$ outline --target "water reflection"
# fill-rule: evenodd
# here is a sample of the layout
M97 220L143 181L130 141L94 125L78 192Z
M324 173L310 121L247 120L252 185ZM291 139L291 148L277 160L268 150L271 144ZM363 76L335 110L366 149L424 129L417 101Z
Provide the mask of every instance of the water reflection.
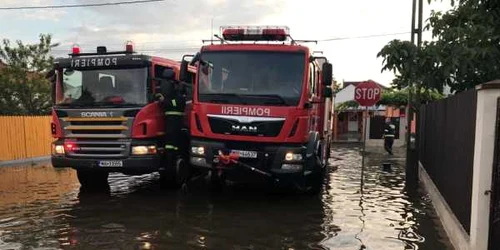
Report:
M427 197L420 192L415 196L409 196L404 190L404 170L397 160L389 171L384 171L380 164L381 160L371 156L366 159L365 168L361 169L361 159L357 147L335 147L334 155L323 193L317 197L289 194L265 194L262 190L246 189L227 189L220 193L210 193L201 182L190 185L189 192L161 190L157 175L149 175L129 177L117 174L110 176L110 189L106 192L95 192L80 189L73 170L56 171L47 166L7 168L0 169L0 249L194 249L394 249L447 249L447 240L438 224Z
M80 193L80 203L73 206L72 213L73 218L70 222L73 242L78 242L76 246L88 249L114 247L136 249L146 247L156 249L162 246L176 247L181 250L183 246L198 248L221 249L302 249L306 248L325 249L315 244L325 237L321 234L322 210L321 198L289 195L264 196L259 192L252 190L228 191L220 194L198 193L185 195L178 192L164 193L158 192L153 188L137 189L125 197Z
M340 227L340 229L335 228L333 233L325 232L329 236L322 241L322 245L330 249L445 249L450 248L446 238L438 226L435 214L428 200L422 199L422 192L417 192L419 196L410 196L404 189L404 161L400 159L392 161L391 169L384 169L381 164L385 159L376 154L368 154L365 160L365 168L361 167L362 158L357 147L336 147L333 157L337 159L333 164L337 165L338 169L330 174L330 180L329 187L325 192L323 201L325 206L325 220L323 228L327 228L330 223Z

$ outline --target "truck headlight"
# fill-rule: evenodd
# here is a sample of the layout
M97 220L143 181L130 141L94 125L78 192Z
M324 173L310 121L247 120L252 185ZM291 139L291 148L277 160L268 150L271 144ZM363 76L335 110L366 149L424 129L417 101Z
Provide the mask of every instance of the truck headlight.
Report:
M61 155L65 154L65 152L64 145L54 145L53 143L52 148L52 153L56 155Z
M285 161L300 161L304 158L302 158L302 154L298 154L289 152L285 154Z
M132 155L142 155L151 154L155 154L157 153L157 149L156 146L152 145L148 146L132 146L131 152L132 150Z
M191 153L197 155L203 155L205 154L205 150L204 147L191 147Z

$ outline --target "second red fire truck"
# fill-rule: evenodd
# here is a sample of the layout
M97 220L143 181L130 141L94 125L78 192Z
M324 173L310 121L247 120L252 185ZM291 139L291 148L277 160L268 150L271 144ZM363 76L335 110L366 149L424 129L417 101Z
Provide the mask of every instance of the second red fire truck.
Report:
M131 175L160 172L161 179L170 184L175 183L176 169L172 166L165 166L161 152L164 145L164 115L154 96L160 83L166 80L178 80L180 66L179 62L163 58L134 53L133 43L128 43L123 51L108 52L104 46L98 47L96 52L82 53L76 45L68 58L59 58L55 60L55 79L53 87L52 135L56 139L52 146L52 165L57 168L68 167L76 169L79 181L85 187L101 187L106 185L109 172L118 172ZM194 78L195 69L190 67L187 74ZM163 74L167 70L174 71L174 78L169 74ZM192 94L188 91L186 95L189 100ZM185 77L187 85L192 82ZM165 75L173 79L165 79ZM189 91L191 86L186 86Z
M181 68L181 80L187 80L188 67L193 64L198 66L193 92L193 104L191 114L191 138L190 161L193 167L200 171L206 172L213 182L220 182L226 180L234 182L261 181L277 184L292 185L309 192L316 193L320 191L331 142L330 105L326 105L331 98L332 66L325 57L315 57L308 47L301 45L290 37L288 27L221 27L220 43L203 46L190 63L183 61Z

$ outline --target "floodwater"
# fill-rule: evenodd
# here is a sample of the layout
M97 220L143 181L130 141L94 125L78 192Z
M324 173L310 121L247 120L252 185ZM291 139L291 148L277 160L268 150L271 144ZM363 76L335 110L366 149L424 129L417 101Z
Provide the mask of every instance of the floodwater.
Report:
M110 192L97 194L81 192L74 171L69 169L55 170L50 166L0 167L0 250L11 249L250 249L380 249L384 250L425 249L450 249L450 245L426 195L419 191L410 197L404 192L404 172L402 159L395 159L391 171L380 168L381 159L377 154L368 154L363 171L358 147L335 145L323 193L314 197L290 194L268 194L260 190L227 188L219 192L209 191L203 183L191 183L187 192L162 190L159 186L157 174L131 177L118 174L110 175Z

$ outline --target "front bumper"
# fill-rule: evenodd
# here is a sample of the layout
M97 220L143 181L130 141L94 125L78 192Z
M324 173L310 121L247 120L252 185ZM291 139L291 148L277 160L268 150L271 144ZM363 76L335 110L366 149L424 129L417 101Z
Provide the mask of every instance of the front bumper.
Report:
M234 181L241 181L253 178L261 178L264 176L249 169L252 167L270 174L274 177L280 179L291 177L300 177L306 175L310 172L306 163L306 147L300 144L276 144L252 142L220 141L216 141L204 139L193 138L191 142L191 147L203 147L204 154L202 155L190 152L190 161L192 166L201 170L219 170L223 171L226 177ZM238 162L245 164L246 168L239 164L223 165L219 163L217 157L219 150L241 150L257 152L257 158L239 158ZM288 153L293 153L302 155L302 160L296 161L286 161L284 156ZM294 168L284 167L284 165L288 165L294 165Z
M96 170L110 172L119 172L127 174L143 174L150 173L158 171L163 164L162 157L158 155L151 156L131 157L123 159L92 159L70 158L63 156L52 155L51 160L53 167L58 168L62 168L69 167L80 170ZM100 166L99 162L103 161L112 163L107 165L116 165L112 162L121 162L122 167L112 166Z
M123 151L118 154L113 154L107 155L102 152L106 152L106 148L100 151L93 150L97 153L89 154L80 153L80 151L66 151L60 154L57 154L54 147L64 145L64 141L63 139L53 142L53 150L51 157L51 161L54 168L65 168L70 167L79 170L93 170L109 172L119 172L127 174L143 174L156 172L166 164L161 150L158 150L155 154L133 155L129 153L131 146L138 145L158 145L156 141L135 141L115 142L87 141L83 141L71 142L76 146L88 144L97 145L108 144L112 145L121 143L125 146Z

